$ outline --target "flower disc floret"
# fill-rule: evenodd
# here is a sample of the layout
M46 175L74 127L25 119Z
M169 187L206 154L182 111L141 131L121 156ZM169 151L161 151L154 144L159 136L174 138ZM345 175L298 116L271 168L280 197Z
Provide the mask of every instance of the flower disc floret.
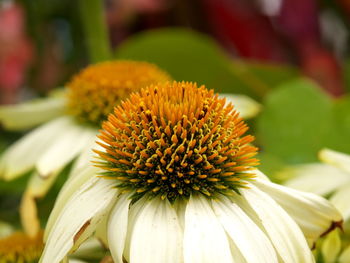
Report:
M32 238L23 233L19 232L14 233L6 238L0 240L0 263L16 263L20 262L25 263L31 263L38 262L44 246L43 241L43 233L41 230L36 236Z
M146 62L128 61L108 61L89 66L73 77L73 79L67 84L68 90L68 109L69 113L75 116L81 121L98 125L107 118L108 114L112 112L115 105L125 98L131 93L149 85L170 80L169 75L154 65Z
M234 108L232 104L226 104L224 99L220 99L212 90L208 90L203 86L198 88L195 83L175 82L154 85L132 94L130 98L120 104L103 124L103 129L99 137L102 141L101 145L106 151L96 151L101 159L96 165L106 170L101 177L115 179L117 187L125 191L132 191L134 200L148 194L173 201L180 197L188 198L192 194L198 193L211 197L218 193L225 194L232 194L232 190L238 192L241 187L245 187L247 181L254 176L249 172L259 161L254 158L257 149L249 144L255 137L248 135L244 135L248 128Z

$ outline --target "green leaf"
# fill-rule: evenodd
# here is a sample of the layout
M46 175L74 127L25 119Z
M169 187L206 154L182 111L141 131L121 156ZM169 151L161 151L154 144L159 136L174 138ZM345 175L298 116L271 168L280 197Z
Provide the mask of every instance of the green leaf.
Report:
M348 95L336 101L333 106L332 113L332 122L331 126L327 140L327 147L337 151L344 152L350 154L350 141L349 143L350 135L350 96Z
M331 121L331 113L332 103L330 97L323 93L315 83L305 79L297 79L281 86L277 89L270 93L266 100L264 109L258 120L258 139L261 144L262 148L265 152L276 156L285 162L290 164L297 163L317 161L317 152L324 147Z
M118 47L115 54L117 59L127 59L142 60L154 63L166 70L172 75L175 80L195 81L199 84L205 84L209 88L214 89L218 92L233 93L243 93L257 98L262 96L271 88L277 84L296 75L297 71L292 68L281 66L267 65L267 66L257 63L249 63L238 60L231 60L217 44L210 37L189 30L176 28L164 29L148 31L132 36Z
M285 166L285 163L280 159L278 157L268 153L264 152L260 152L257 157L260 161L261 164L258 167L259 171L260 170L274 182L279 183L283 182L285 178L283 178L279 177L280 173L277 172L281 171Z

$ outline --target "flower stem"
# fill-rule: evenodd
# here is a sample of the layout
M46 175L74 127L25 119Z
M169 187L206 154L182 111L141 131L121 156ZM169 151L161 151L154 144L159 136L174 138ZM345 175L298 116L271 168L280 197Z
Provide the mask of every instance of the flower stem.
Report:
M93 63L110 59L112 55L107 29L106 22L104 15L104 9L102 0L79 0L78 2L82 25L85 36L90 62Z

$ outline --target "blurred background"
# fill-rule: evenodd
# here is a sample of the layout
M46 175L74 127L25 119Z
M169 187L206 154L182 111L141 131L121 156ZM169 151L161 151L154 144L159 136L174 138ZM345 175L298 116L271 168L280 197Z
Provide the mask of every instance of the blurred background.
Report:
M248 68L235 64L238 68L235 76L242 92L260 97L276 83L272 80L261 80L259 75L255 76L254 71L268 71L263 78L283 79L297 73L306 75L317 81L327 93L337 96L343 94L348 86L346 75L348 64L348 35L350 12L350 3L345 0L326 1L318 0L206 0L101 0L103 7L103 21L106 25L110 48L116 52L117 56L151 60L165 65L167 57L162 58L162 54L170 52L177 54L173 59L176 65L179 59L189 60L196 59L203 61L210 61L213 52L218 52L227 59L249 61ZM1 103L14 103L22 99L23 93L47 94L49 90L64 84L71 75L88 63L94 62L89 53L89 31L97 30L94 17L99 10L91 10L80 1L58 0L22 0L18 1L2 0L0 7L0 75ZM192 74L196 78L200 69L185 67L187 74L175 66L161 65L172 72L176 78L186 77L189 81ZM215 80L218 89L227 89L228 80L223 77ZM190 66L207 67L208 76L216 65L204 65L193 61ZM244 89L244 84L261 86ZM205 44L212 52L199 53L205 50ZM236 83L232 80L232 92ZM196 58L196 53L201 54L201 58ZM199 45L198 49L188 50ZM188 56L180 57L189 52ZM250 70L254 73L251 77Z
M260 149L261 169L277 182L285 180L276 176L278 170L287 165L317 161L317 152L325 146L343 152L350 153L350 96L350 67L349 50L350 2L346 0L175 0L48 0L21 0L17 1L3 0L0 4L0 104L13 104L36 97L44 97L53 89L64 86L71 76L90 63L113 59L132 59L152 62L166 70L177 80L195 81L221 93L245 94L253 98L262 105L260 114L248 121ZM15 213L26 178L6 184L0 181L0 211L6 211L0 218L11 219ZM0 148L3 149L23 134L10 132L0 128ZM60 182L49 200L47 207L51 207L55 195L60 187ZM45 199L41 203L45 210Z

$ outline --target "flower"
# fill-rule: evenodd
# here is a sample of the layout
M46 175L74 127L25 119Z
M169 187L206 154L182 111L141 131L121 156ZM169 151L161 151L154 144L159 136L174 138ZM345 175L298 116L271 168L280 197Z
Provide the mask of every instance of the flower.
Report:
M320 163L316 163L302 164L289 167L281 172L291 179L286 182L285 184L290 187L301 190L314 193L325 196L330 196L330 200L342 214L346 223L350 218L350 205L348 201L348 198L350 194L350 155L328 149L324 149L319 152Z
M289 167L280 172L282 175L290 179L286 181L286 185L293 188L318 194L329 197L330 202L342 213L344 220L344 232L341 236L338 231L333 231L324 241L322 244L320 253L323 258L323 262L327 263L336 262L350 262L350 244L348 239L350 236L350 206L349 202L350 190L350 155L332 150L328 149L324 149L319 152L319 158L321 162L317 163L302 164Z
M59 262L91 235L95 233L108 245L114 262L144 263L155 262L179 262L192 263L245 261L250 262L315 262L307 241L312 245L319 236L340 224L341 216L331 204L321 197L274 184L255 168L259 161L254 158L257 149L250 144L254 138L245 134L248 128L232 105L202 86L198 88L194 83L174 82L153 85L133 94L119 105L103 124L98 141L102 148L95 150L98 156L95 162L97 167L83 167L67 181L60 193L45 230L46 244L40 262Z
M145 62L127 61L111 61L89 66L74 77L67 85L67 93L34 103L30 102L24 105L0 107L0 119L4 125L14 129L28 128L48 120L48 122L30 132L6 150L0 159L0 179L11 180L28 172L32 172L26 191L23 196L21 207L21 215L22 223L27 233L34 236L40 227L36 213L35 198L43 197L47 192L65 166L75 158L79 156L75 166L89 162L90 150L94 142L98 129L99 123L103 121L108 113L112 110L112 106L116 105L132 91L137 90L149 84L169 80L169 75L154 65Z
M41 254L44 247L43 238L43 230L39 231L34 237L31 237L22 232L18 231L14 231L12 226L4 222L0 222L0 233L5 233L6 231L6 235L0 235L0 263L31 263L38 262ZM68 263L83 263L86 262L79 259L99 259L103 257L104 253L99 243L95 239L91 239L83 245L79 250L74 253L74 257L70 258ZM3 228L5 231L3 232Z
M42 239L43 233L39 232L34 238L29 237L23 233L19 232L16 232L11 235L3 239L0 239L0 263L16 263L20 262L27 263L36 262L39 258L41 254L44 245Z

